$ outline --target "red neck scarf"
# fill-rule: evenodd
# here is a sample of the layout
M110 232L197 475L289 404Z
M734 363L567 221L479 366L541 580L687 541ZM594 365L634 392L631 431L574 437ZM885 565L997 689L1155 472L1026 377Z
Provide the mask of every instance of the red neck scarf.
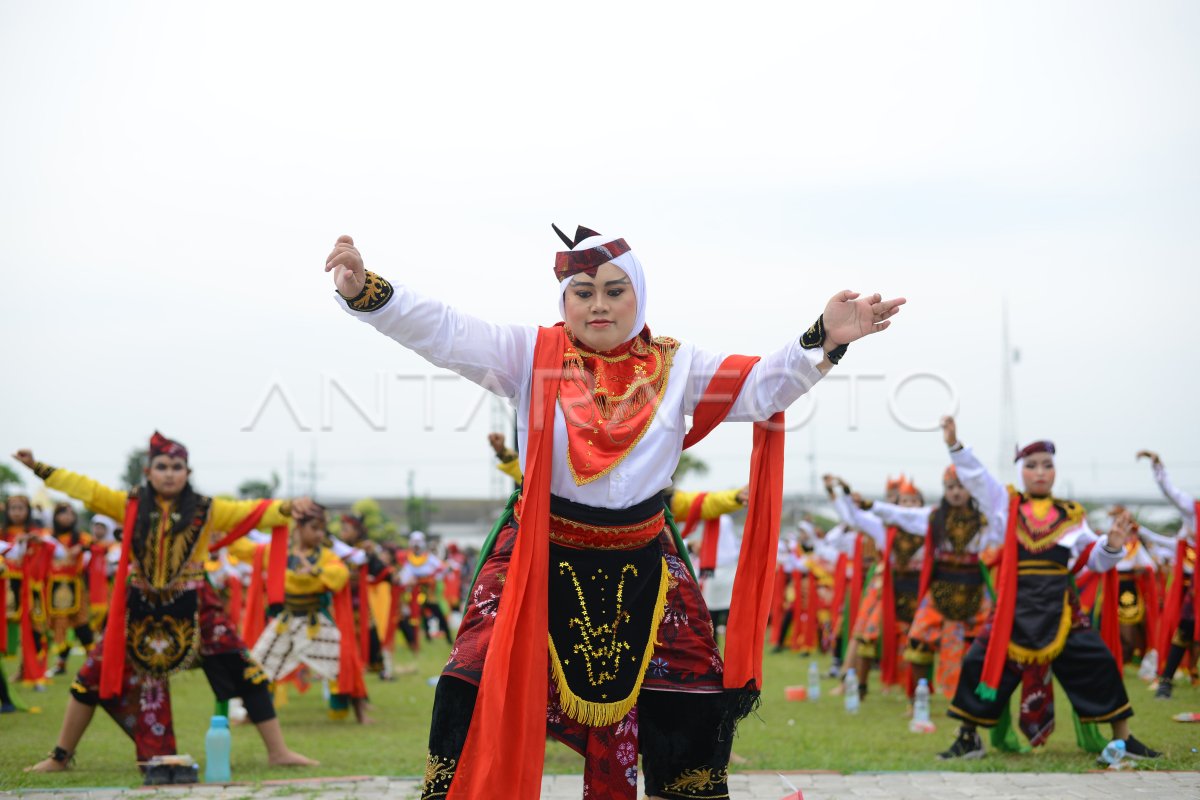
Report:
M609 473L625 458L650 427L665 388L676 343L672 340L652 341L647 327L640 335L610 351L600 354L584 350L568 333L562 359L562 377L557 398L565 419L568 441L568 467L577 485L585 485Z

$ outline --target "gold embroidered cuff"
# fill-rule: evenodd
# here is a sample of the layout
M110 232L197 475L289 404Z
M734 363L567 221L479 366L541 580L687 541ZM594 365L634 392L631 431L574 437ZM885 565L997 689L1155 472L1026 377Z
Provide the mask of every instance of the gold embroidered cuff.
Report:
M37 477L43 480L48 479L53 472L57 469L42 462L38 461L33 465L33 471Z
M394 295L394 290L391 284L384 278L368 270L365 274L365 281L362 291L353 298L344 298L351 309L361 312L374 312L386 305Z

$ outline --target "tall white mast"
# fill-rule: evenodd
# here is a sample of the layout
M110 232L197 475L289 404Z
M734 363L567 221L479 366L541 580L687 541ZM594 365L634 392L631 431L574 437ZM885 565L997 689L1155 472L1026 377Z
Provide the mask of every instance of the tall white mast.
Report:
M1000 446L998 456L997 475L1007 475L1011 468L1011 460L1017 447L1016 420L1012 367L1019 359L1019 351L1011 347L1009 335L1008 308L1007 298L1003 298L1002 303L1002 375L1000 421Z

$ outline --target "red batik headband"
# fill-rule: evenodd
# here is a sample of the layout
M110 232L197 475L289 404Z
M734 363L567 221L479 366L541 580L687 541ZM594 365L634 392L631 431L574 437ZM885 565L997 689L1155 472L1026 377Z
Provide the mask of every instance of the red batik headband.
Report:
M590 277L595 278L598 268L603 264L611 261L632 250L623 238L582 250L570 250L556 253L555 264L555 275L560 282L579 273L585 273ZM582 226L578 226L574 239L566 236L557 226L552 224L552 228L569 248L575 248L585 239L601 235Z
M1039 453L1047 453L1053 456L1056 451L1053 442L1046 440L1041 440L1032 443L1017 451L1014 459L1014 463L1018 462L1029 456Z
M150 440L149 453L149 459L152 460L157 456L162 455L179 458L186 462L188 461L188 451L181 443L171 440L165 437L156 430Z

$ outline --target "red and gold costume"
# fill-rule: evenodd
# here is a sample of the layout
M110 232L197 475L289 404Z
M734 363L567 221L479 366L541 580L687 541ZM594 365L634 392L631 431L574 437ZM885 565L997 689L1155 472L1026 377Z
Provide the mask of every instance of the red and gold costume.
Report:
M219 702L241 696L251 720L257 724L275 717L266 674L250 655L214 588L207 582L204 568L213 531L231 531L238 528L287 526L288 502L233 501L199 495L187 488L177 497L167 500L145 485L136 493L114 490L84 475L38 463L33 470L49 487L83 502L91 511L126 520L120 564L110 614L103 636L96 642L70 689L76 700L88 705L100 704L135 742L139 762L175 751L168 677L200 663ZM186 449L156 433L151 443L150 456L164 454L186 458Z

